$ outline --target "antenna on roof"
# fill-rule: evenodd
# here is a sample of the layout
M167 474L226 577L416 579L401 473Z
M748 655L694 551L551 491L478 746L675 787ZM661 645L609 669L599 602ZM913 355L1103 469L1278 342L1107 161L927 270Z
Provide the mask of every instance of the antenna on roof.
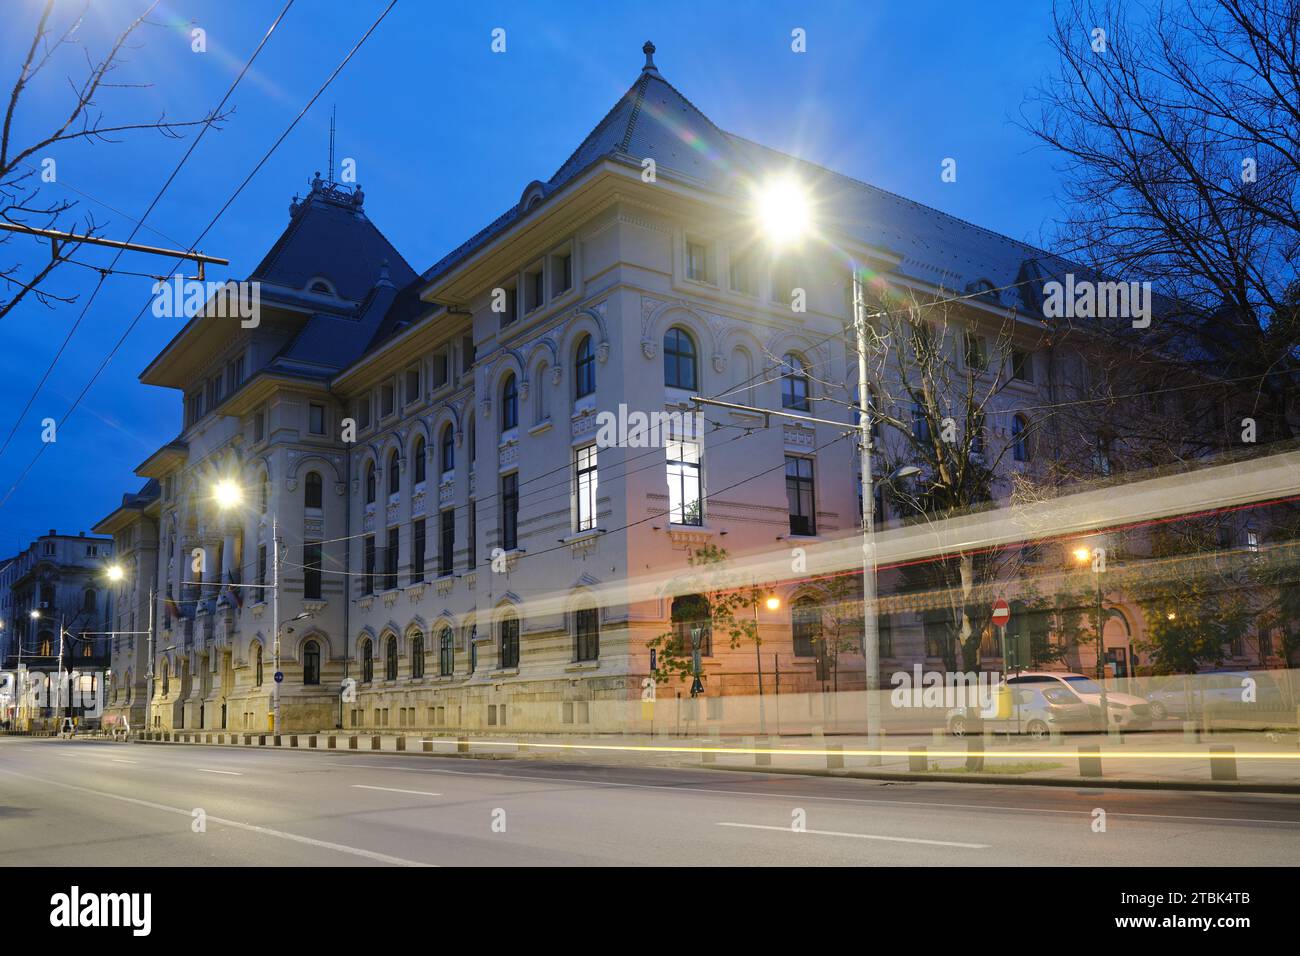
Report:
M335 120L337 108L335 103L332 108L329 136L329 163L327 169L329 170L328 181L331 183L335 181L334 151L335 141Z

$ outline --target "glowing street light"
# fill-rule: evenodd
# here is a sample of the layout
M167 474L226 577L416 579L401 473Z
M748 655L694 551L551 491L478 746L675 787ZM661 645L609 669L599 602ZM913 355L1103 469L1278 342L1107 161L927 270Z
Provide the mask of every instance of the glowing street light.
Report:
M767 239L774 244L782 245L794 242L803 237L811 228L811 218L808 197L801 185L792 176L770 179L755 190L754 200L759 224Z
M125 571L119 564L113 564L106 568L105 573L109 580L115 582L119 582L123 580L125 576Z
M1093 549L1081 546L1073 550L1072 555L1081 564L1091 563L1096 582L1095 592L1096 596L1097 664L1098 679L1100 688L1099 700L1101 711L1103 732L1109 733L1109 708L1105 680L1104 612L1103 607L1102 573L1105 568L1104 549L1100 547Z
M235 482L228 479L224 479L217 482L213 489L213 498L219 508L226 509L238 506L242 502L243 496L242 488Z
M1080 563L1087 563L1091 561L1092 557L1092 552L1089 548L1081 547L1074 550L1073 553L1074 558Z
M768 611L775 611L779 609L781 605L780 597L774 594L769 594L765 600L765 605Z

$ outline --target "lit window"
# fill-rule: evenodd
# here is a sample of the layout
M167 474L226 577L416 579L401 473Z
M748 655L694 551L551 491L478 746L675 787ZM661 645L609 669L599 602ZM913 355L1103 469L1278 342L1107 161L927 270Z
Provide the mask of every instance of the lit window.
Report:
M670 440L666 444L667 462L667 478L669 489L669 519L671 523L700 526L703 520L700 487L700 446L694 442Z
M595 378L595 358L590 335L585 335L580 342L576 353L575 364L575 398L580 399L594 393L596 387Z
M666 386L694 391L696 387L696 348L692 337L682 329L673 328L668 330L664 338L664 381Z
M580 532L594 529L596 525L598 478L597 471L597 446L592 444L574 450L576 530Z
M809 411L809 381L803 360L797 354L791 353L783 358L782 393L782 404L784 408Z
M816 534L813 470L813 463L812 459L790 456L786 456L786 484L789 512L790 535L812 535Z

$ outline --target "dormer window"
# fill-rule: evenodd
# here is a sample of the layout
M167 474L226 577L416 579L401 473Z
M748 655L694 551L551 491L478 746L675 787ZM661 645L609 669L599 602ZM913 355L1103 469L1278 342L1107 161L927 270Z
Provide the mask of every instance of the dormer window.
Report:
M309 283L308 290L315 294L337 297L337 293L331 283L327 280L323 278L316 278Z

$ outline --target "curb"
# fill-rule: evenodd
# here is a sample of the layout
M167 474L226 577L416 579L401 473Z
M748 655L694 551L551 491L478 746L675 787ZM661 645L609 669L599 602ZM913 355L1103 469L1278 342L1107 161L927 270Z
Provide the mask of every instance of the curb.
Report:
M991 774L928 772L899 772L781 768L714 765L702 768L730 772L764 773L889 781L967 783L987 785L1007 785L1069 787L1080 789L1130 789L1180 791L1203 791L1300 795L1300 784L1230 783L1219 781L1172 781L1067 777L1016 777L1009 775Z

